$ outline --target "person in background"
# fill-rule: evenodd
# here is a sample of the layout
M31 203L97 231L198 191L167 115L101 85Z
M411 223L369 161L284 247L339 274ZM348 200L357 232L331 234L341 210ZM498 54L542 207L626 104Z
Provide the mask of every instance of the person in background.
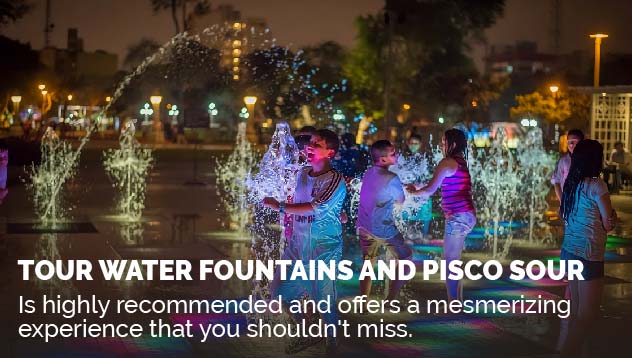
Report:
M614 148L609 157L609 161L607 162L607 166L604 170L605 180L612 192L616 193L619 191L623 178L632 178L632 156L624 147L623 142L616 142ZM614 181L612 185L609 184L610 174L614 174Z
M9 154L8 147L4 141L5 140L0 140L0 205L2 204L5 198L8 194L7 183L8 170Z
M580 355L582 344L590 338L589 331L598 316L604 285L604 258L607 233L615 227L617 213L613 210L607 186L600 176L603 166L603 146L596 140L582 140L574 148L569 172L565 182L561 202L560 213L566 224L560 256L560 260L580 260L583 264L582 276L584 280L569 280L571 307L571 314L568 324L568 333L561 338L560 348L563 357L576 357Z
M333 167L343 175L346 181L348 181L356 177L360 174L358 168L358 160L360 156L360 152L355 142L355 136L351 133L346 133L341 136L341 147L336 156L332 162Z
M571 160L571 156L577 143L578 143L585 138L583 132L578 129L570 129L567 134L567 149L568 153L560 157L556 165L556 168L551 179L557 199L560 201L562 197L562 193L565 181L569 171Z

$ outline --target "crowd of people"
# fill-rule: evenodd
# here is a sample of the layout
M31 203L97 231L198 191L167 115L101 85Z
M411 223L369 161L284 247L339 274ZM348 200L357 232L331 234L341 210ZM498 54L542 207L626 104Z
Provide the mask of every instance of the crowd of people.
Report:
M409 215L410 222L420 222L416 229L421 231L421 237L426 237L432 213L432 202L428 199L441 188L441 209L445 218L443 237L443 259L448 262L460 259L466 237L473 229L477 220L472 194L472 181L466 159L468 144L465 133L457 129L448 129L443 135L441 142L442 159L431 171L431 175L404 185L396 173L389 169L398 163L399 150L388 140L376 140L366 152L356 146L353 135L349 134L339 137L331 130L306 127L299 132L296 139L306 164L299 173L295 193L290 203L280 202L272 198L265 198L262 204L282 214L293 217L291 235L282 258L295 261L324 260L340 260L342 256L342 225L347 219L343 209L348 191L345 178L356 177L363 172L358 211L355 227L363 259L375 262L381 250L386 250L395 261L411 259L411 248L395 224L394 207L402 204L408 195L420 199L416 215ZM601 175L604 171L603 147L598 141L586 139L580 130L570 130L567 135L568 152L559 159L551 181L560 205L560 213L565 225L560 260L580 260L583 264L583 281L569 281L565 294L572 304L571 317L562 321L557 349L565 356L577 356L589 335L589 329L598 315L604 280L604 257L607 232L614 228L617 217L610 200L609 189ZM284 281L277 278L269 285L272 296L280 295L288 302L306 295L315 300L330 297L330 313L322 316L325 323L337 323L335 281ZM462 283L454 280L446 280L447 300L463 300ZM413 133L408 140L407 147L402 154L409 157L421 154L421 138ZM299 338L289 344L287 352L297 352L316 342L321 338ZM394 279L385 295L386 300L396 299L405 281ZM371 279L362 279L358 295L369 296L371 289ZM610 162L625 163L626 157L618 146L611 156ZM326 339L327 352L335 351L337 342L332 331ZM298 315L292 318L298 321L309 318Z

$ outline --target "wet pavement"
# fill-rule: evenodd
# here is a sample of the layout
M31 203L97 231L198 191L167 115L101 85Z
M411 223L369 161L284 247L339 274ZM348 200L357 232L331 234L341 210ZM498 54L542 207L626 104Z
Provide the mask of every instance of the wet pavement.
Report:
M283 354L286 341L279 338L263 339L259 338L215 339L203 343L197 338L153 338L147 335L137 338L80 339L56 339L49 343L17 338L17 323L60 322L64 319L41 315L18 315L18 297L48 295L81 296L96 295L105 298L157 298L238 299L246 297L251 291L250 282L235 280L224 281L214 280L185 282L152 281L128 283L101 280L42 283L23 281L15 260L22 259L231 259L250 259L249 238L229 233L222 225L224 214L213 172L214 157L228 153L214 148L202 148L196 154L192 149L164 148L156 152L156 162L149 179L146 208L141 223L129 224L119 222L113 212L115 192L101 164L102 151L94 147L84 152L78 174L67 186L66 202L73 221L92 225L94 230L80 225L69 233L41 234L20 230L21 225L34 223L32 204L25 189L23 168L9 166L9 195L0 209L1 254L0 312L5 322L0 328L1 337L0 356L226 356L275 357ZM412 337L387 339L341 338L338 354L342 356L363 356L464 357L468 356L529 357L555 356L554 347L560 319L552 315L440 315L423 313L418 315L402 314L340 315L351 323L373 323L381 321L407 324ZM606 259L606 284L601 317L590 333L594 338L590 349L593 356L617 356L630 355L626 343L632 318L632 195L615 195L612 199L621 221L608 240ZM559 298L564 292L563 283L547 279L536 281L512 281L504 278L496 281L465 281L465 297L495 300L528 297ZM109 322L145 322L158 318L174 323L246 323L246 317L235 315L181 315L130 315L105 318ZM508 259L544 259L559 257L559 239L535 246L516 237ZM403 294L405 298L421 300L445 298L443 282L414 279L406 285ZM490 259L479 230L468 237L465 259ZM416 264L441 254L441 240L432 240L412 247ZM353 297L358 290L358 281L338 282L339 297ZM354 260L359 258L357 243L345 239L345 257ZM324 345L317 345L297 355L302 357L324 355ZM193 157L198 157L198 173L194 173ZM95 320L94 315L66 320L71 322L85 318Z

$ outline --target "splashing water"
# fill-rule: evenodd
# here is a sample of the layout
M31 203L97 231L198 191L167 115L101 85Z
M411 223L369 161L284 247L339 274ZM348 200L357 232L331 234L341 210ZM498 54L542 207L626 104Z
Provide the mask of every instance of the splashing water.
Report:
M28 173L31 180L30 184L27 184L27 188L32 194L32 199L35 207L35 211L41 226L51 228L55 228L68 219L66 210L65 212L63 185L75 174L77 165L79 152L81 147L75 152L69 143L60 140L51 127L48 127L41 141L41 162L39 166L32 164Z
M135 137L135 128L133 122L127 121L121 133L119 139L120 149L109 149L105 151L103 164L108 175L113 183L113 187L118 190L117 206L116 207L119 214L127 221L139 221L145 206L146 182L146 178L153 162L153 158L151 149L142 148L140 144Z
M399 231L403 234L405 238L412 240L419 235L419 227L414 223L422 219L423 210L427 200L411 195L405 190L405 201L400 205L395 205L393 215ZM397 174L400 180L404 186L411 184L420 184L428 181L430 176L428 160L425 154L419 153L405 157L400 156L396 165L390 167L389 170Z
M296 184L296 175L300 167L299 162L299 152L298 147L290 133L290 128L287 123L281 122L276 125L276 129L272 137L271 143L262 160L259 164L259 172L253 177L248 180L248 184L250 196L252 202L259 202L266 197L272 197L279 201L286 201L288 197L292 197Z
M528 223L528 236L529 242L534 242L534 232L536 228L543 229L540 238L541 241L546 241L552 237L547 225L544 223L544 215L548 207L546 197L550 187L548 179L555 168L555 161L552 155L543 149L542 130L536 127L528 131L525 141L525 147L520 149L517 154L517 158L520 163L520 167L522 188L520 191L524 194L523 199L518 201L519 207L526 215L526 219Z
M480 149L469 156L469 168L472 178L474 200L479 219L485 229L485 236L492 246L492 258L504 257L508 254L513 238L512 224L516 216L516 204L518 200L523 200L518 190L521 184L521 178L514 154L509 149L507 145L507 138L504 128L499 128L489 150ZM505 238L503 250L499 252L499 241L502 234Z
M282 122L277 124L270 146L259 164L259 172L252 177L248 178L247 183L249 202L254 203L254 222L251 227L252 237L252 248L257 260L269 260L278 259L284 250L285 240L285 217L264 207L260 203L264 197L273 197L279 201L285 201L293 195L296 184L296 175L300 168L298 147L290 133L289 124ZM253 294L260 297L269 297L267 282L262 281L256 283Z
M248 206L247 187L246 182L250 175L252 170L256 169L256 156L251 145L248 141L246 135L246 123L244 122L238 124L238 131L234 150L225 161L219 160L216 161L215 173L217 178L217 186L222 191L218 193L224 205L230 219L229 227L240 234L244 234L252 214Z

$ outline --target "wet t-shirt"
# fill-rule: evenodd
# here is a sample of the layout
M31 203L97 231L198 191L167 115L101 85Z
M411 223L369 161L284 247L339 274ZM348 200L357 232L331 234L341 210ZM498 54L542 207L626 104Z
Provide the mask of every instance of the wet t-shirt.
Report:
M599 178L585 178L581 190L576 193L577 197L576 205L572 213L570 214L565 227L564 240L562 246L563 250L591 261L604 261L605 247L607 236L600 213L598 206L599 197L609 192L607 186L603 180Z
M317 176L310 175L313 167L309 166L301 169L298 174L296 187L292 203L311 203L314 209L313 213L309 215L294 215L293 222L293 231L283 258L293 260L322 260L327 261L340 259L342 252L342 225L340 219L340 215L345 197L347 192L345 182L342 175L333 169Z
M393 210L395 202L403 202L405 196L402 184L397 174L380 167L374 166L367 170L362 180L362 186L360 194L360 201L358 209L358 216L356 224L358 228L364 228L372 234L381 238L388 239L398 234L393 215Z

